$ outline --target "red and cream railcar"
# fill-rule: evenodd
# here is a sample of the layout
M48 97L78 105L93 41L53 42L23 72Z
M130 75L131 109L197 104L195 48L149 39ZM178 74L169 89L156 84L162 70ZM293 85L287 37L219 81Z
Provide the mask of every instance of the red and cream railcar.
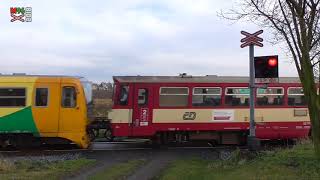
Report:
M249 79L245 77L201 76L116 76L114 79L115 88L114 95L114 105L110 117L113 136L117 137L121 136L132 137L146 137L150 138L157 137L165 141L170 139L177 140L193 140L204 139L213 140L222 144L236 144L242 142L248 134L249 124L249 92L248 85ZM284 77L279 79L279 83L270 83L267 89L257 88L255 94L255 106L256 136L260 139L291 139L307 137L310 129L310 123L306 103L300 83L298 78L292 77Z

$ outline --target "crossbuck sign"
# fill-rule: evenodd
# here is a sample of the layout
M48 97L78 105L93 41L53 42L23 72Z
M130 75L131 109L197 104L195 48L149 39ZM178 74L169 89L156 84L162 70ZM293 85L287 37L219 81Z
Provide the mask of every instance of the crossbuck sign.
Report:
M243 43L240 47L243 48L250 45L255 45L261 47L263 47L263 44L260 42L263 42L263 39L257 36L263 33L263 30L260 30L252 34L245 31L241 31L241 34L247 36L243 38L242 38L240 42Z

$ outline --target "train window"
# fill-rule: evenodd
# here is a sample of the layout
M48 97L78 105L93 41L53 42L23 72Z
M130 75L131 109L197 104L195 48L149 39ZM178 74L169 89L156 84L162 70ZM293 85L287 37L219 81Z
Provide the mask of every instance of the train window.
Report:
M75 87L63 87L62 98L62 107L69 108L71 108L76 107L77 103L77 95Z
M281 87L272 87L268 88L257 88L257 105L283 105L284 89Z
M0 107L22 107L26 106L26 89L24 88L0 88Z
M245 87L229 87L227 88L226 89L225 103L226 105L237 106L248 106L249 104L249 95L250 91L249 88Z
M42 107L46 107L48 104L48 88L36 88L35 104L35 106Z
M92 91L92 83L89 81L83 78L82 77L81 82L83 88L86 101L86 104L92 104L93 99L92 96L93 96Z
M306 100L303 92L303 88L301 87L289 87L288 90L288 105L293 106L297 106L301 105L300 106L308 104L306 102Z
M146 105L148 102L148 90L146 89L139 89L138 92L138 105Z
M197 87L193 89L192 104L194 106L217 106L221 104L221 88L203 87Z
M164 107L183 107L188 106L188 102L189 88L185 87L161 87L160 89L159 106Z
M129 90L129 86L125 85L121 85L123 86L120 86L120 91L118 99L120 105L127 105L128 103Z

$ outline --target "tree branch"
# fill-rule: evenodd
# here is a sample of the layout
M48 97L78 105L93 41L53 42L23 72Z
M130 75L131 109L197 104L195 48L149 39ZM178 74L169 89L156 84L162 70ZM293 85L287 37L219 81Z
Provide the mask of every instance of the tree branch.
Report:
M320 61L319 59L318 61L313 64L312 63L312 68L314 68L314 66L318 64Z
M287 16L287 15L284 10L283 6L281 2L281 0L278 0L280 7L281 10L283 15L288 27L291 37L291 38L293 42L293 44L298 55L298 57L301 57L300 51L298 47L297 43L295 39L295 37L293 33L292 28L290 24L291 24L288 19Z

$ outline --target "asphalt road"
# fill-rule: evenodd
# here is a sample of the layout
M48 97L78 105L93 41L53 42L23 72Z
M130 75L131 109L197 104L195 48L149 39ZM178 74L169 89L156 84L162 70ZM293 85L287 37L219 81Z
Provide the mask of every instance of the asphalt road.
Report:
M192 158L194 157L212 160L216 160L219 156L219 152L226 148L222 147L213 148L207 144L195 146L187 145L189 146L172 146L168 147L154 148L149 144L143 141L137 142L122 142L106 143L100 142L92 144L91 149L87 151L83 151L83 155L88 158L97 160L97 165L87 170L76 176L74 176L70 179L86 179L90 176L102 170L112 166L118 163L125 162L132 160L142 159L146 162L143 166L138 169L130 176L126 179L133 180L145 180L152 179L157 176L172 162L178 159L183 158Z
M145 180L152 179L157 176L172 162L180 158L191 158L195 157L200 158L214 160L219 158L219 153L217 150L208 148L163 148L157 149L145 148L135 144L119 145L115 145L118 150L99 150L87 151L83 152L84 156L90 159L97 159L97 166L87 170L77 176L75 176L71 179L86 179L90 176L102 170L112 166L118 163L125 162L132 160L136 160L140 159L146 162L143 166L135 171L132 175L127 178L130 180ZM99 144L98 147L102 148L104 144Z

